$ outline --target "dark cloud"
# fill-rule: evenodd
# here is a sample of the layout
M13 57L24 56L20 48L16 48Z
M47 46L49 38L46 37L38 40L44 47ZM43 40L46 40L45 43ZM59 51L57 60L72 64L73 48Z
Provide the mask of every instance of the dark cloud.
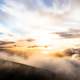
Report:
M80 38L80 29L78 28L79 29L75 28L77 29L72 28L74 29L70 28L68 31L64 32L65 31L61 32L56 32L52 34L56 34L63 38Z

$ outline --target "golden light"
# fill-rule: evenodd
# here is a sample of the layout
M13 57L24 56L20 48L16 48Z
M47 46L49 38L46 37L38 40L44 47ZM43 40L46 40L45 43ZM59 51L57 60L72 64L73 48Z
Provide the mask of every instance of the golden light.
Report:
M49 32L47 31L34 31L36 32L31 32L31 38L32 36L35 40L36 45L37 45L41 52L41 53L45 54L49 54L50 52L61 51L67 48L72 47L74 47L77 43L78 45L78 43L80 39L69 39L61 38L59 35L55 34L49 34Z

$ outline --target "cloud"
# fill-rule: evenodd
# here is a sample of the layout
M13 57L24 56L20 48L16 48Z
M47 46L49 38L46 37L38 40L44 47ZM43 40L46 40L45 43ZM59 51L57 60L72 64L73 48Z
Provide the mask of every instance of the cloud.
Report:
M6 27L4 27L6 26L0 23L0 40L2 40L7 41L5 40L9 41L13 41L19 39L20 37L18 34L14 33L9 29Z
M71 26L72 27L80 26L79 20L80 21L79 17L79 13L80 11L78 7L80 7L79 4L80 3L79 0L74 0L72 3L72 0L49 0L51 1L47 0L4 0L4 4L1 6L0 11L1 16L0 17L0 21L4 23L2 24L5 24L5 29L7 25L7 27L10 30L14 33L16 34L20 34L22 37L22 35L26 36L26 34L29 34L33 32L37 32L36 31L41 33L42 32L47 32L62 31L68 30ZM74 6L75 4L75 8ZM75 9L72 9L73 8Z

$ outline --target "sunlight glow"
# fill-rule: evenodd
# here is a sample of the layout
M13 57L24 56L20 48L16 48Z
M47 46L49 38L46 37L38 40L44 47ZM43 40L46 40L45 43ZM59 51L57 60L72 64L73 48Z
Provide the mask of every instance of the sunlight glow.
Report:
M44 31L45 32L41 31L35 31L37 32L32 32L31 35L36 39L36 43L41 46L45 45L49 45L51 41L51 35Z

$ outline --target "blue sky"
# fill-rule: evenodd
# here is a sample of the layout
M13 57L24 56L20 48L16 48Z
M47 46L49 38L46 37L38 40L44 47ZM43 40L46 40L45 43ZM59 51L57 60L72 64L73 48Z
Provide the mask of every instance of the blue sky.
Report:
M80 23L80 5L79 7L80 2L77 2L80 0L0 0L0 33L11 34L12 34L14 38L17 38L24 35L25 36L32 33L37 32L41 33L42 32L48 33L56 31L65 31L69 29L70 28L76 27L76 25L79 29ZM3 36L7 36L9 35L5 35Z

